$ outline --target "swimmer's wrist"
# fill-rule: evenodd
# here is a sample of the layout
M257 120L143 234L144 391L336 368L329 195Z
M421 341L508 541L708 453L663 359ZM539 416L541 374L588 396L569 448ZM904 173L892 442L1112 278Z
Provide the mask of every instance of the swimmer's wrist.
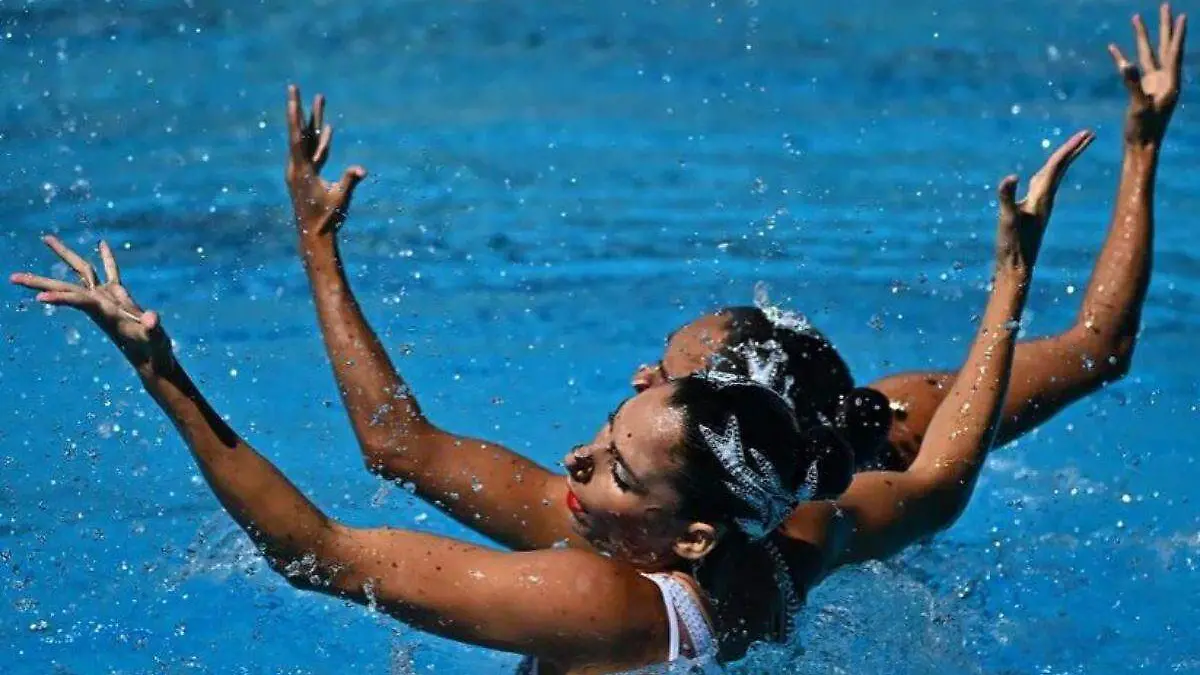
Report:
M139 363L131 363L144 384L149 384L154 381L160 381L169 380L180 375L183 371L174 353L170 351Z
M993 283L1001 280L1010 281L1020 281L1027 284L1032 275L1033 269L1033 265L1023 261L1008 259L1002 259L997 262L993 271Z
M1022 294L1028 290L1032 277L1032 266L1020 263L1001 262L996 265L992 278L992 293L1011 294Z
M1155 140L1134 140L1126 139L1124 142L1124 151L1126 160L1132 160L1139 164L1139 168L1149 168L1150 164L1158 159L1161 150L1162 142L1162 138Z
M306 265L312 264L313 262L336 257L337 249L337 242L334 233L301 235L299 243L299 254Z

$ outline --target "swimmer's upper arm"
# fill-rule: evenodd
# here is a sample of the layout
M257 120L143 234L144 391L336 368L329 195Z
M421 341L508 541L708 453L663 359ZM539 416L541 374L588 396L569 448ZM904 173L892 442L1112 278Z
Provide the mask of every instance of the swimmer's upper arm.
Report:
M941 489L938 482L918 472L877 471L857 474L846 491L836 501L807 503L800 506L787 520L781 530L786 537L810 543L823 552L823 576L842 566L890 556L916 541L950 525L956 512L949 503L954 497L954 491Z
M952 524L961 509L955 506L957 491L947 489L938 481L920 472L896 472L880 471L863 473L856 476L848 490L837 500L837 506L848 520L850 532L840 547L834 562L838 566L891 556L916 541L931 535Z
M627 566L584 551L560 550L508 553L421 533L387 529L353 529L338 525L321 555L333 569L327 591L366 604L374 602L380 609L418 628L460 641L496 649L534 655L564 665L604 664L633 667L666 656L667 622L658 588Z
M411 429L408 437L397 441L391 452L379 455L377 471L384 477L409 481L420 497L436 504L454 518L505 547L517 550L535 550L549 547L562 540L587 548L585 543L573 534L565 504L565 478L502 445L446 432L431 424L425 423Z

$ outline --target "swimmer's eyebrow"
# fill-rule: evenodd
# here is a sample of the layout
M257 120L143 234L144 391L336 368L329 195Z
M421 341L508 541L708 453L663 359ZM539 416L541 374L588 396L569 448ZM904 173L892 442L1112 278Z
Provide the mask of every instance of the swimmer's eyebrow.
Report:
M615 461L623 468L626 475L630 480L631 486L640 491L644 491L645 487L640 478L634 473L625 460L616 443L615 424L615 418L625 404L630 399L626 399L619 404L617 408L610 413L608 417L610 438L609 450L611 451Z

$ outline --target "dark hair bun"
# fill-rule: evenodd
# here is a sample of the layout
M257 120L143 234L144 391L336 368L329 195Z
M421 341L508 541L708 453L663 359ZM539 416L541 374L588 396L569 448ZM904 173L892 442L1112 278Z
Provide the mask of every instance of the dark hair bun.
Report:
M883 394L870 388L855 388L843 397L835 416L835 424L839 432L854 450L854 463L858 470L883 469L882 452L889 433L892 416L889 399Z
M864 388L856 388L848 366L829 340L802 317L769 307L728 307L717 312L729 318L725 343L712 364L715 369L753 378L784 396L791 403L799 428L803 431L833 425L837 437L850 446L853 465L857 470L884 468L883 455L892 417L888 399L878 391Z
M797 443L797 454L805 456L808 461L803 461L796 467L798 474L795 479L795 484L801 486L801 490L808 493L808 499L823 500L837 498L847 489L852 479L856 467L854 450L835 430L829 427L819 425L800 431Z

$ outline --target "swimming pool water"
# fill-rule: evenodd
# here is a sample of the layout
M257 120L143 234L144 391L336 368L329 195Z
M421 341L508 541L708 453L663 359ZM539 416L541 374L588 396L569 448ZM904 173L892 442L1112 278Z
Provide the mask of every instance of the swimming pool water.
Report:
M184 359L220 412L333 515L353 523L410 526L469 537L429 507L365 474L335 394L297 256L282 181L284 84L327 93L338 132L330 171L356 161L370 168L342 240L358 294L429 413L445 427L505 442L547 463L590 432L625 391L633 366L657 355L664 334L707 308L750 300L756 281L768 282L774 298L806 312L837 342L861 382L904 369L956 366L983 302L993 228L993 183L1011 170L1029 177L1050 146L1084 125L1101 134L1062 190L1028 311L1033 334L1069 326L1109 219L1124 95L1103 46L1129 43L1128 13L1153 7L1106 0L888 3L686 2L237 2L222 0L100 2L27 0L0 4L1 143L5 270L54 268L35 236L49 230L87 248L103 237L116 244L126 281L143 305L161 310ZM890 562L838 574L810 596L798 645L753 655L738 670L811 673L1199 673L1200 524L1193 491L1199 367L1192 357L1200 284L1193 217L1200 208L1200 123L1193 116L1195 56L1159 174L1156 269L1133 373L992 458L965 518L945 535ZM44 310L15 288L0 292L4 355L0 370L0 634L0 672L488 673L515 664L513 657L436 640L354 606L297 592L272 576L209 494L179 440L116 354L80 317Z

